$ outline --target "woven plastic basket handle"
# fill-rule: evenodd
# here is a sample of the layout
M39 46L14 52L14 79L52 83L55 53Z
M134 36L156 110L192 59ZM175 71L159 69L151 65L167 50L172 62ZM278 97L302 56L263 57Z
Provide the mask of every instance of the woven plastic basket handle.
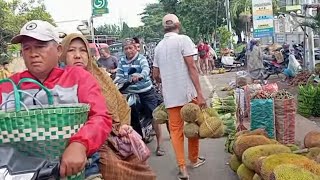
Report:
M17 86L18 89L20 89L21 84L27 82L36 84L42 88L46 93L48 98L48 103L49 105L53 105L54 103L53 97L49 89L47 88L39 82L33 79L29 78L24 78L20 80Z
M2 79L4 80L0 80L0 84L3 83L8 82L12 84L13 88L14 100L16 111L20 111L21 110L20 97L19 92L18 94L18 89L14 82L10 79ZM6 103L8 102L3 102Z

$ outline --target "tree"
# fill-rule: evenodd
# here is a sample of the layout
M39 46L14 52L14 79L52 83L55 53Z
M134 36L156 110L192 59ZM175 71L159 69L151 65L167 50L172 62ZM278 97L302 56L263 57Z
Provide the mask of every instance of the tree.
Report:
M160 0L160 2L163 6L163 8L164 12L169 13L171 13L176 14L177 12L178 4L178 0Z
M229 41L231 36L232 36L232 33L228 31L227 27L226 26L222 26L220 27L219 27L217 31L219 39L221 49L222 48L227 48L228 46Z
M4 0L0 0L0 25L1 23L0 32L0 54L8 54L8 44L13 36L19 32L22 25L31 20L44 20L53 23L53 19L50 14L46 10L44 3L43 5L43 0L29 0L29 2L23 2L20 0L15 0L8 2ZM15 47L10 49L16 49Z
M205 38L209 39L214 31L214 29L224 24L223 18L225 17L225 7L221 4L219 0L201 0L203 1L195 0L181 0L179 4L178 15L179 15L186 34L193 38L195 41L201 38ZM218 8L218 11L215 10ZM217 4L219 5L217 8Z
M161 38L163 35L162 19L163 17L166 13L164 10L164 6L160 3L154 3L152 4L148 4L144 10L143 13L139 14L142 16L141 20L144 24L143 29L142 27L140 28L145 36L146 39Z
M100 26L97 28L95 28L95 34L102 35L119 35L119 37L121 33L121 29L118 25L112 24L114 25L103 24L105 25Z

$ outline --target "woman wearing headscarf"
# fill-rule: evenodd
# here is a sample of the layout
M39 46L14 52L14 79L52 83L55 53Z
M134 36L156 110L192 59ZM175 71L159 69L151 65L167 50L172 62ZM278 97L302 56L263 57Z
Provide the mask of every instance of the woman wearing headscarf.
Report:
M114 84L111 78L104 69L98 67L96 61L92 59L88 41L80 34L70 34L64 38L62 44L63 48L63 52L60 58L61 62L68 66L79 66L84 68L92 74L96 78L102 89L102 92L106 99L107 106L113 118L113 130L105 144L101 149L99 155L95 154L92 160L97 163L92 162L88 171L86 168L86 175L87 179L91 179L90 176L94 178L96 175L97 168L99 172L98 161L101 169L101 172L105 179L133 179L151 180L155 179L155 175L145 162L139 162L136 157L131 153L130 142L127 138L123 138L126 133L130 133L133 129L129 125L130 123L131 111L125 99Z
M253 39L253 40L250 41L247 64L248 71L251 75L252 76L258 78L256 77L261 77L263 72L264 67L263 62L263 53L260 47L258 46L260 45L259 41Z

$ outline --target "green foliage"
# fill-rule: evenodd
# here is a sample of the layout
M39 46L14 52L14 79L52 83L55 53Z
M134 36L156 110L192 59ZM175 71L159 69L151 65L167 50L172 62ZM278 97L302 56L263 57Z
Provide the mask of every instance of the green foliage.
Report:
M320 33L320 13L318 13L313 17L309 17L303 22L299 24L302 26L306 26L312 28L316 33Z
M229 31L228 30L226 26L223 26L219 27L217 31L220 42L221 49L222 48L226 48L228 45L228 43L232 35L233 34Z
M95 29L95 34L100 35L120 35L121 33L121 28L118 26L114 24L112 25L104 24L106 25L99 26L99 27Z
M173 14L177 13L178 4L178 0L159 0L160 2L163 6L163 8L164 12L169 13L173 13Z
M27 2L20 0L14 0L10 1L0 0L0 25L1 23L0 30L0 54L2 54L2 60L11 57L7 57L12 53L12 48L7 46L13 36L19 33L22 25L31 20L44 20L53 23L53 20L50 14L46 10L44 3L43 5L43 0L30 0ZM9 49L11 53L7 53Z
M201 0L203 1L195 0L183 0L179 3L178 16L179 16L185 31L187 35L197 40L201 38L208 37L210 38L216 27L216 23L215 21L217 17L217 27L218 27L224 24L223 18L225 18L225 6L220 1L216 0Z

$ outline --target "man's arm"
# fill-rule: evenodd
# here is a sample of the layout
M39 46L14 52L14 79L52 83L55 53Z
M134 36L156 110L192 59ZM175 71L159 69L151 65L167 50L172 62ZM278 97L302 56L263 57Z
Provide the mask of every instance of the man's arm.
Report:
M160 70L158 67L153 66L153 77L156 81L156 83L161 83Z
M116 80L121 80L125 78L124 71L122 64L121 58L118 63L118 65L116 73L116 79L114 80L118 79Z
M90 105L90 110L87 122L84 125L75 135L70 138L70 144L73 142L77 142L83 144L86 148L86 154L89 156L98 150L104 143L111 131L112 127L112 120L111 116L108 111L106 105L106 100L103 96L100 87L94 77L90 73L83 71L85 72L81 72L82 76L79 83L78 92L79 103L85 103Z
M159 54L158 49L156 46L155 51L153 65L153 73L152 75L154 79L156 82L157 83L161 83L161 79L159 65Z
M118 66L119 62L118 63L118 58L114 57L116 56L111 56L113 57L113 61L114 65L115 68L111 70L113 72L111 73L116 73L117 71Z
M182 47L181 52L183 56L189 72L190 77L197 92L197 99L199 106L204 107L206 106L206 102L204 98L200 84L199 76L195 62L192 56L196 54L195 47L194 49L195 46L191 39L187 36L184 36L182 44Z
M197 96L199 105L204 105L205 101L202 91L199 78L199 74L197 70L195 62L193 58L193 56L186 56L188 57L184 57L184 59L186 63L189 73L190 77L197 92L198 98Z
M142 69L141 74L140 72L140 76L144 78L144 79L148 77L150 74L150 69L148 61L146 58L146 57L143 56L140 60L140 65Z

